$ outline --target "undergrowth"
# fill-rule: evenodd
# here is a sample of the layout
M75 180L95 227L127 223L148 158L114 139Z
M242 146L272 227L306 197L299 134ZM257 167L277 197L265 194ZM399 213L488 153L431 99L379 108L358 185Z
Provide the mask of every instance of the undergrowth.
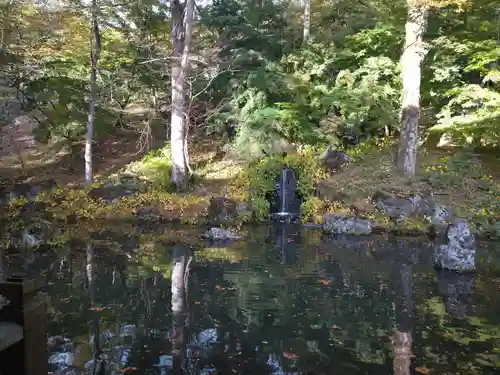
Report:
M117 199L112 204L91 196L88 189L73 189L64 187L49 193L41 194L37 199L44 203L55 219L65 220L73 214L80 220L90 221L128 218L143 214L192 225L205 224L211 197L225 195L239 203L247 203L252 212L239 215L236 225L252 221L261 222L267 220L269 209L266 194L274 189L276 176L285 165L297 170L298 189L304 200L301 210L302 219L319 223L325 213L334 212L362 216L373 220L380 226L391 228L395 224L372 208L371 197L379 190L402 196L412 194L433 195L441 202L449 206L456 217L464 217L470 219L478 230L500 232L500 182L482 166L480 157L467 150L455 151L432 150L422 152L420 159L421 168L414 179L404 179L393 169L394 143L387 140L366 142L348 151L353 163L345 170L330 176L320 160L321 149L309 146L299 147L296 153L270 155L256 162L240 166L241 170L228 185L224 183L206 185L210 190L196 190L181 194L169 192L169 186L171 165L167 147L149 154L141 161L130 165L124 170L128 173L134 173L150 182L149 187L133 195ZM323 181L332 192L341 193L341 198L318 198L316 189L318 181ZM424 231L427 224L422 221L410 219L403 224L407 228ZM7 207L6 215L19 216L19 209L26 201L21 199ZM226 165L214 163L203 166L207 170L217 171L221 167L220 173L228 174ZM204 185L203 179L198 185Z

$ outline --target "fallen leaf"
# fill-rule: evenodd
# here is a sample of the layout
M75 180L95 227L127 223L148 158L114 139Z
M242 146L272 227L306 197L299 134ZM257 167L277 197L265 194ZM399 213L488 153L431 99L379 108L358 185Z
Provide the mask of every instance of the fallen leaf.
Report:
M415 368L416 371L422 374L429 374L430 372L430 370L424 367L419 367Z
M284 358L294 360L299 358L300 357L296 354L287 352L283 352L283 354Z

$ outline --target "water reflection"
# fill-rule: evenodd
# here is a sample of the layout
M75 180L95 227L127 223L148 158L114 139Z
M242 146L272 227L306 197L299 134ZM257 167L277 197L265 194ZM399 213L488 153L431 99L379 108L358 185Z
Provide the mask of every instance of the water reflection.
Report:
M95 235L86 242L71 240L66 247L50 254L40 254L25 272L46 275L48 279L51 363L54 373L95 373L118 374L331 374L334 367L336 374L381 374L441 373L493 374L499 372L500 322L495 312L500 308L500 275L495 265L483 265L476 276L434 270L426 259L429 243L407 240L395 241L378 238L334 238L326 241L316 233L302 232L298 226L283 224L255 231L255 240L228 248L206 249L177 244L169 245L164 236L131 236L124 238L112 233ZM10 269L23 267L21 260L11 256L7 262ZM129 248L132 237L135 249Z

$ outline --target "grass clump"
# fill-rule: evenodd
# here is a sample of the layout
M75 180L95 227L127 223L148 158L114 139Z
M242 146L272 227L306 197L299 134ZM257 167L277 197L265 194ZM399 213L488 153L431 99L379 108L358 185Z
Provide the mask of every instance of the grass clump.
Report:
M151 151L139 161L130 164L125 168L125 172L129 172L147 181L151 182L155 189L166 191L171 189L171 178L172 164L170 156L171 152L170 145L165 145L164 147Z

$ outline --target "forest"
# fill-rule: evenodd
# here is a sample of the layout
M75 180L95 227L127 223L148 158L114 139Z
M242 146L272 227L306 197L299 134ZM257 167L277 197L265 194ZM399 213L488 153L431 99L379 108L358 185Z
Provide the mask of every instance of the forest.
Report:
M393 225L375 211L372 196L383 191L403 197L412 194L436 197L457 216L471 218L477 228L492 234L500 231L498 152L500 131L500 6L494 0L337 0L270 1L220 0L209 2L182 1L32 1L5 1L0 9L1 35L0 59L1 111L1 176L4 193L15 183L20 189L37 190L34 185L57 187L50 197L39 197L54 216L70 220L107 218L141 212L148 216L198 223L211 211L214 197L221 197L235 223L266 219L269 205L265 195L274 186L274 175L286 163L298 172L300 191L305 198L301 213L305 221L320 221L324 212L344 212L373 218L382 226ZM328 147L345 152L350 164L331 174L320 155ZM421 220L411 218L404 224L408 230L423 228Z
M500 2L494 0L2 0L0 8L0 281L12 274L44 279L45 309L26 321L49 323L35 347L48 356L51 374L142 374L171 373L213 374L330 374L333 365L337 374L494 374L500 369L499 272L500 194ZM286 165L296 171L301 223L270 223L270 193L276 187L276 176ZM0 325L17 308L0 288ZM443 266L446 254L456 268ZM42 342L48 337L48 352Z

